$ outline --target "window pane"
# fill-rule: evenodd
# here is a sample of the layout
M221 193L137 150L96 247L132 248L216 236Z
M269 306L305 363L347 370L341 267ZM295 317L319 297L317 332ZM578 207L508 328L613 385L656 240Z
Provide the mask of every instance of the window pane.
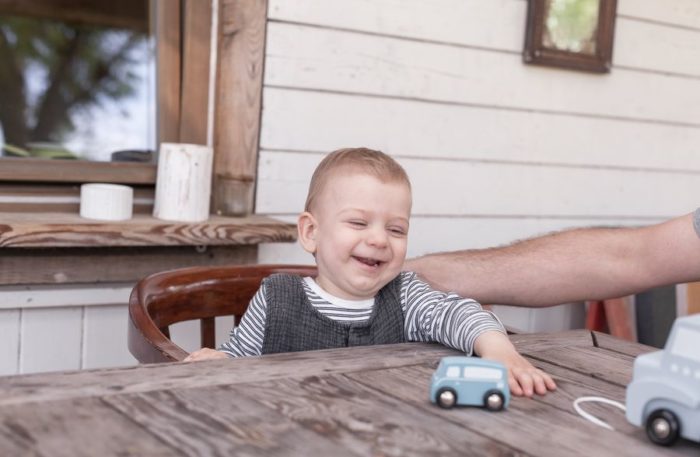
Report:
M446 377L452 377L456 378L459 377L460 373L460 367L458 366L451 366L447 368L446 373Z
M151 162L155 146L155 40L148 31L148 0L126 2L137 7L136 11L143 13L141 17L130 16L128 21L105 14L101 16L86 14L78 8L74 11L60 10L60 18L38 17L27 7L28 15L0 15L0 60L7 65L0 75L0 141L3 145L2 156L101 161L135 160ZM96 0L92 2L77 2L76 5L93 3L85 9L96 10L105 2ZM37 167L50 166L38 161Z
M676 333L673 345L671 348L671 353L675 355L691 359L700 362L700 353L697 349L700 345L700 332L684 327L678 327Z
M558 50L591 55L595 55L597 46L596 39L599 12L600 0L548 0L546 4L546 16L543 43L545 47Z
M468 366L464 370L464 377L469 379L478 380L499 380L503 378L503 371L493 368Z

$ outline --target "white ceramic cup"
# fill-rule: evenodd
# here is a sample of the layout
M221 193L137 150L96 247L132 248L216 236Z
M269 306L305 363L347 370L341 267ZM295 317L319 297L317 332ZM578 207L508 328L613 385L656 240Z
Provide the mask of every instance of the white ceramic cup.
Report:
M133 210L133 190L131 187L122 185L98 183L81 184L80 203L80 216L87 219L118 221L131 219Z

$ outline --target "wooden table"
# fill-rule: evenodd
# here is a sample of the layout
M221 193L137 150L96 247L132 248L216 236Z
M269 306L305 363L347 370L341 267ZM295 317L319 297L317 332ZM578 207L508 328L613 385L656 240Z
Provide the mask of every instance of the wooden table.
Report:
M587 410L607 420L617 431L609 431L585 421L574 412L571 401L580 396L599 395L624 402L625 385L630 381L633 357L651 348L580 330L556 334L510 336L520 351L539 367L554 375L560 388L555 392L535 399L514 398L508 411L493 413L477 408L440 409L428 401L429 378L441 357L455 352L437 345L415 343L276 355L243 359L151 365L130 368L17 376L0 378L0 455L100 456L105 455L329 455L481 455L592 456L699 455L700 445L683 440L673 448L659 448L648 441L643 430L629 425L621 411L604 405L586 404Z

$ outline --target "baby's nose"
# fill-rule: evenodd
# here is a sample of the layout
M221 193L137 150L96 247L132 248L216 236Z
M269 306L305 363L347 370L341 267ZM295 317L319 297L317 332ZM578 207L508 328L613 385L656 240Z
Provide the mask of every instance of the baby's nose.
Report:
M386 245L388 237L386 231L382 229L376 228L369 231L367 241L370 245L382 247Z

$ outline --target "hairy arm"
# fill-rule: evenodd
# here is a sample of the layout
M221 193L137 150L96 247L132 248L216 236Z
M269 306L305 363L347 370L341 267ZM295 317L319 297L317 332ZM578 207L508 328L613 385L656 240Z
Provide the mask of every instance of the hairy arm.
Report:
M480 302L529 306L548 306L574 301L618 297L662 285L700 280L700 239L694 231L692 213L663 223L641 228L589 228L568 230L522 241L503 247L440 253L407 260L404 268L416 272L436 289L454 291L459 294L472 297Z

